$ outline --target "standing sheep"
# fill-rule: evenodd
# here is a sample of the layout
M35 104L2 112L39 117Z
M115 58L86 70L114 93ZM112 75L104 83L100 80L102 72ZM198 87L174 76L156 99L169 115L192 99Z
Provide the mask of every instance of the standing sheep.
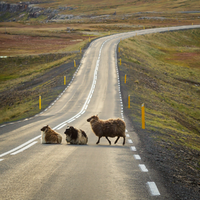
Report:
M99 138L96 144L97 144L100 142L100 138L105 136L111 146L111 141L107 138L110 137L115 137L117 136L115 143L116 144L119 138L122 137L124 138L123 143L124 146L125 142L125 128L126 126L124 121L118 118L119 119L115 119L101 120L99 119L98 115L95 115L87 119L88 122L90 122L91 127L95 135L99 137Z

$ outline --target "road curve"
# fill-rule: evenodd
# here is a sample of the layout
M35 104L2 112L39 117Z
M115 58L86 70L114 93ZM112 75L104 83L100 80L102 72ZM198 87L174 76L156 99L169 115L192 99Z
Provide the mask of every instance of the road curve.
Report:
M77 70L73 80L60 97L48 109L36 116L22 121L1 126L0 129L0 199L85 199L89 200L96 199L138 199L142 200L151 199L173 199L168 190L164 185L161 177L155 170L145 165L145 163L138 153L137 145L139 142L137 135L134 131L126 118L123 114L123 104L121 98L117 64L116 49L120 40L136 35L196 28L200 28L199 24L191 26L185 26L164 28L150 29L118 34L105 37L93 41L86 51ZM89 123L85 120L93 114L98 114L101 119L114 118L123 118L127 124L127 132L126 145L122 147L122 140L121 138L115 146L112 138L111 140L113 145L109 146L106 138L102 138L100 144L96 145L97 138L92 132ZM75 127L83 129L87 134L89 139L88 145L79 146L66 144L64 132L67 125L71 125ZM47 124L63 135L63 140L61 145L47 145L41 144L40 135L40 129Z

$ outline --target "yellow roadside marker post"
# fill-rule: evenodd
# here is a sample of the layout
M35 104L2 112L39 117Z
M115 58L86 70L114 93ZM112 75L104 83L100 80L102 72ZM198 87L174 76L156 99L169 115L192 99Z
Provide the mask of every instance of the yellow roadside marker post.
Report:
M118 47L118 51L120 54L120 47Z
M64 76L64 85L66 85L66 76Z
M76 67L76 61L74 59L74 67Z
M126 83L126 75L125 73L124 83Z
M82 51L80 47L80 49L80 54Z
M41 96L39 96L39 109L41 109Z
M128 97L128 108L130 108L130 94Z
M142 115L142 129L145 129L145 111L144 102L141 107Z

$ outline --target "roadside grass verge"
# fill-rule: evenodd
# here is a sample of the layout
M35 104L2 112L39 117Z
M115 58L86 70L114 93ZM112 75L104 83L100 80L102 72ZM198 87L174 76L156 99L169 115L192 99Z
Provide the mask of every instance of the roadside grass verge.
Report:
M136 123L137 128L141 129L141 103L145 104L146 131L149 131L149 137L151 137L161 146L169 149L176 154L178 159L183 160L184 158L183 154L189 155L192 151L192 161L188 164L195 170L200 171L200 83L200 29L183 31L160 33L138 36L124 40L119 45L121 51L117 57L122 59L122 65L119 66L122 88L127 99L125 102L126 110L132 121ZM131 109L127 108L128 95L131 95ZM124 83L124 75L127 74L127 84ZM183 152L177 152L177 148Z
M83 54L77 53L79 54L52 54L22 57L15 57L4 59L2 60L5 62L1 62L1 68L0 84L1 88L0 95L0 123L15 121L21 119L32 116L40 112L39 107L39 96L42 96L42 111L52 102L56 99L59 94L63 91L66 86L64 86L64 76L66 76L67 84L69 83L76 69L74 66L74 59L79 66L79 62Z
M25 82L29 80L33 80L36 76L41 75L47 71L45 70L47 70L60 65L65 62L66 62L75 58L75 55L59 54L50 54L48 55L33 56L23 57L14 57L3 59L1 59L0 70L1 71L0 76L0 92L4 91L6 87L6 90L10 89L23 82Z

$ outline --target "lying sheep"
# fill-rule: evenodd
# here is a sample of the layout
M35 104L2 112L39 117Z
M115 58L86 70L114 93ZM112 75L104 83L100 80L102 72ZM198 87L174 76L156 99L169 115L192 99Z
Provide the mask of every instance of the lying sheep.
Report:
M63 133L66 134L66 139L67 143L73 144L84 145L82 144L87 144L88 140L88 138L86 134L83 130L74 128L73 126L68 126L65 132Z
M42 144L61 144L62 140L62 136L60 134L53 130L47 125L48 126L44 126L41 130L42 131L41 134Z
M95 115L87 119L88 122L90 122L91 127L95 135L99 137L99 138L96 144L97 144L100 142L100 138L103 137L105 137L108 141L111 146L111 141L107 138L110 137L115 137L117 136L115 143L116 144L119 138L122 137L124 138L123 143L124 146L125 142L125 128L126 126L124 121L120 119L116 119L100 120L98 116L99 115Z

